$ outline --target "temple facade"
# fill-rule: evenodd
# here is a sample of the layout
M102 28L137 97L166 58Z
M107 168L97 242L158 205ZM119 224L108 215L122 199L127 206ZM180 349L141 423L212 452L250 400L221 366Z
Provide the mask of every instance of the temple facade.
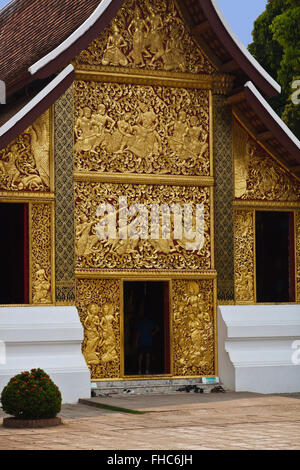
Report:
M44 315L50 330L54 316L57 334L43 341L53 344L57 365L49 364L50 372L59 368L59 342L66 347L60 378L76 369L94 382L155 379L195 379L220 376L226 382L227 367L236 367L227 345L229 327L225 316L219 308L234 312L236 320L256 318L258 329L261 321L255 314L265 305L270 322L280 308L280 322L291 315L296 329L284 338L300 337L300 200L300 143L267 104L266 99L280 93L280 87L255 61L233 35L214 0L124 0L80 1L71 14L66 2L51 1L52 17L46 19L46 9L41 8L33 40L41 45L24 57L18 52L18 39L9 35L18 14L23 14L23 42L32 33L21 0L10 4L0 12L0 19L6 27L7 50L11 50L11 66L6 69L7 104L1 106L0 150L0 210L2 217L1 245L3 250L0 290L0 301L6 332L13 314L25 324L28 311L31 325ZM18 340L2 338L7 345L7 372L43 362L43 354L35 353L32 344L40 341L38 335L30 341L30 360L9 365L9 352L15 342L22 343L23 332L19 332ZM63 316L72 309L74 316L71 323L83 331L82 358L78 349L69 365L65 357L72 354L66 344L81 343L81 337L66 338L60 333L70 328ZM76 388L76 380L61 386ZM219 322L223 323L224 337L220 337ZM64 15L70 18L62 26ZM39 8L34 0L31 8Z

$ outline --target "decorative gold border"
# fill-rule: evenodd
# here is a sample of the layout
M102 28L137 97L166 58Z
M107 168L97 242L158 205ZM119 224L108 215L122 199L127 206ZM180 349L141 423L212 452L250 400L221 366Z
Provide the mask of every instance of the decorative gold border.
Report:
M149 271L141 270L137 271L129 270L118 271L102 270L84 270L77 269L75 272L75 279L82 279L129 279L134 281L145 280L152 280L154 281L163 278L164 280L168 279L173 280L179 279L186 280L190 279L209 280L217 278L217 272L213 270L209 271L168 271L170 270L162 271Z
M75 80L116 83L140 85L155 85L168 87L185 88L212 90L216 93L225 94L231 90L234 78L231 75L218 73L214 74L197 74L177 72L168 72L159 70L144 70L132 68L108 67L87 65L78 67L73 63L75 70Z
M21 202L28 203L29 201L38 202L50 202L54 201L55 197L54 194L48 193L21 192L7 191L0 191L0 200L7 203L13 202L16 203L23 203Z
M234 200L233 205L235 209L251 209L258 210L281 211L292 211L296 209L300 209L300 202L273 201L261 200L263 201L253 200Z
M211 90L209 92L209 140L210 144L209 148L210 156L210 176L214 178L214 103L213 94Z
M106 183L146 184L157 185L184 186L198 186L209 187L214 185L214 178L210 176L194 176L188 177L176 175L151 175L120 173L113 173L79 172L78 171L74 173L74 181L79 182L93 182L97 183L101 182Z

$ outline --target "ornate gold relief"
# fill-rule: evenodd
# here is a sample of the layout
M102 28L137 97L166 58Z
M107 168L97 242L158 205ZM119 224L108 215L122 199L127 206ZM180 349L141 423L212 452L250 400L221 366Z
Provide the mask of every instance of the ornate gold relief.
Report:
M295 230L296 235L296 239L295 243L296 249L296 301L300 303L300 211L295 212L296 224L296 232Z
M173 354L174 376L206 376L215 375L216 371L215 362L215 330L214 307L214 284L212 280L190 281L177 280L179 281L172 281L173 303Z
M207 270L211 269L210 206L210 188L175 186L116 184L75 182L75 191L76 249L76 267L80 269L95 269L99 270L108 269L171 269L192 270L196 269ZM119 197L127 197L128 210L133 204L144 204L151 214L151 205L178 205L183 208L185 204L191 204L193 208L193 231L195 227L196 206L203 204L204 210L203 226L204 230L203 246L200 250L187 251L187 239L185 234L181 239L174 239L174 223L175 215L171 212L171 224L170 237L163 238L161 232L158 239L153 239L149 230L147 239L142 233L134 239L129 237L121 239L122 230L119 218ZM109 234L107 239L99 239L96 232L98 224L105 219L96 215L98 207L102 204L111 204L116 212L118 238L111 238ZM133 226L138 220L136 215L128 218L128 224Z
M47 304L52 302L52 280L51 257L51 204L39 203L41 204L31 204L30 209L31 239L31 284L32 288L31 297L31 302L35 304Z
M235 267L235 294L236 302L241 303L255 303L256 299L255 298L255 212L251 210L234 210L234 221L235 229L234 233L235 245L234 249L235 251L234 261Z
M195 175L210 176L209 141L209 92L202 90L167 88L156 86L140 86L78 81L74 85L75 99L75 168L80 171L95 171L113 173L173 174L190 176Z
M192 38L183 22L173 1L159 0L126 0L122 8L112 22L99 37L90 44L76 59L76 65L82 67L122 67L133 68L137 67L150 70L158 70L188 72L192 73L207 72L213 72L214 69Z
M79 279L76 282L76 302L82 324L84 328L85 338L82 346L84 355L91 372L91 379L116 378L120 378L120 359L121 353L120 346L121 342L120 337L120 285L119 281L98 279L99 280Z
M0 190L19 191L50 191L50 112L47 111L31 126L25 131L7 147L0 151Z
M300 187L299 182L274 160L258 143L254 141L242 127L234 119L233 136L233 147L235 174L235 197L244 200L262 200L275 201L300 202Z

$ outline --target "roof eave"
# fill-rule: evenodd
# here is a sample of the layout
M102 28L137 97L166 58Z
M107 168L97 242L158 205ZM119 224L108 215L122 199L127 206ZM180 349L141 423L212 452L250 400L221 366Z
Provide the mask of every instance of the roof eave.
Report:
M214 33L234 60L243 71L261 92L268 97L276 96L281 93L281 87L263 68L251 55L231 29L219 7L216 0L198 0L201 7Z

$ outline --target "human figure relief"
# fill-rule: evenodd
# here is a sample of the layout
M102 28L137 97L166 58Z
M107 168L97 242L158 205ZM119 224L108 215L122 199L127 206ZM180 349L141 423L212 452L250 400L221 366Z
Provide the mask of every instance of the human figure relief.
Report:
M100 322L101 338L99 345L101 349L101 362L105 364L119 360L118 359L118 355L116 350L117 344L113 324L115 321L113 306L109 303L105 303L102 309L102 313L103 315Z
M134 65L139 66L137 65L144 67L145 65L143 54L148 54L145 48L145 31L148 32L148 27L145 22L141 17L140 9L137 6L135 10L135 15L133 19L129 25L128 30L132 37L133 41L132 49L129 54L129 58L133 63Z
M91 234L91 228L94 224L94 221L88 222L87 216L83 214L81 217L82 223L77 226L76 229L77 248L76 252L78 257L85 256L89 255L92 251L92 250L95 245L99 240L96 234Z
M188 143L187 139L189 128L187 124L187 117L185 111L180 111L178 115L178 119L175 119L173 123L169 124L168 128L169 132L172 127L173 129L173 134L168 136L169 145L173 151L180 159L185 160L187 157L187 152L186 150Z
M111 139L107 139L106 147L108 152L113 153L123 153L124 151L130 144L134 138L133 129L129 122L130 118L131 118L131 114L125 114L124 118L119 120L117 124L117 130L114 131L111 137Z
M171 32L170 37L168 38L165 52L163 56L164 66L165 64L165 70L169 71L173 70L178 69L185 73L186 69L186 62L183 49L182 48L182 38L183 34L180 30L180 25L175 25Z
M15 186L20 177L20 172L17 166L18 157L19 153L19 149L17 144L13 144L10 149L10 151L6 154L5 159L1 159L0 162L0 167L4 176L8 177L10 185Z
M134 138L129 148L134 154L142 159L155 155L158 155L161 151L161 142L160 137L156 130L158 124L156 115L153 110L147 111L142 106L142 111L136 125L133 126L134 134Z
M207 140L207 134L204 134L202 128L199 124L198 118L196 116L192 116L191 121L191 126L188 133L190 145L189 143L189 150L192 154L194 158L198 158L203 159L203 154L207 151L208 147ZM202 140L199 140L202 135Z
M75 144L75 151L79 152L82 151L90 151L97 145L98 139L97 133L97 129L95 129L92 117L92 112L90 108L86 107L81 110L78 118L75 125L75 134L77 141Z
M153 56L150 65L154 65L154 63L164 55L165 51L163 40L163 29L164 27L162 19L160 15L154 12L154 11L150 3L151 2L147 2L147 6L149 13L146 19L147 31L146 43L145 45L150 48L150 51Z
M102 65L125 66L128 64L128 61L121 49L128 47L126 42L120 33L118 26L114 23L112 27L113 33L109 36L107 45L102 61Z
M35 278L33 286L34 291L33 302L34 304L45 303L51 303L51 293L50 291L51 285L46 274L45 269L41 268L39 264L36 264L35 267L36 271Z
M99 334L100 322L99 317L100 309L98 305L92 302L88 307L88 311L87 316L84 322L84 324L86 343L84 353L85 358L88 365L95 365L99 364L99 360L98 353L96 352L99 340L100 332Z

